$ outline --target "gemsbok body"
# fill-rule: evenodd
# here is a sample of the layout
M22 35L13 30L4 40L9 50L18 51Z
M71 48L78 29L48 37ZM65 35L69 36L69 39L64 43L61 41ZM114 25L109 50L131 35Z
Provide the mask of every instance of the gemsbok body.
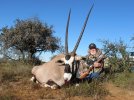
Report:
M70 54L68 51L68 30L70 18L71 10L69 12L67 23L66 29L65 42L65 54L60 54L55 57L50 61L41 65L33 67L32 71L33 77L30 79L36 81L41 84L41 86L45 87L49 87L53 89L56 89L58 85L60 88L63 85L67 82L71 82L72 81L77 77L78 77L79 73L78 73L80 69L79 66L80 68L80 63L79 63L82 58L76 55L76 51L77 49L83 34L88 20L90 14L92 10L93 6L92 6L88 13L88 14L85 21L81 32L77 42L72 52Z

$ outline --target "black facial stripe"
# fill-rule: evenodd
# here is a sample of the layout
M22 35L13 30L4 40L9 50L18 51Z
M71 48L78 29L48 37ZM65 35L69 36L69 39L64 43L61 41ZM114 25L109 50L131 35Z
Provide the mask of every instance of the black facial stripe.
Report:
M74 62L72 62L72 73L74 73Z
M80 65L80 62L75 60L72 65L72 80L76 78L76 75Z
M67 73L71 73L70 65L69 64L65 64L65 68L64 72Z

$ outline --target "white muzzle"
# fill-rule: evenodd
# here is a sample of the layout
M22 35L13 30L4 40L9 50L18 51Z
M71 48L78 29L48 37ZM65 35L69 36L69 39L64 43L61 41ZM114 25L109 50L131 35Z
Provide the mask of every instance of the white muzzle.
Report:
M64 80L66 81L70 81L70 80L72 76L72 74L70 73L64 73Z

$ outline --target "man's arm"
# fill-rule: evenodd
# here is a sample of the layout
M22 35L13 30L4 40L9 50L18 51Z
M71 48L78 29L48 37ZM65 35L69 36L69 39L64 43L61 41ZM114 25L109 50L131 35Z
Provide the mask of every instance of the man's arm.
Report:
M102 68L104 65L104 59L105 59L103 55L101 58L100 58L91 65L87 71L81 74L79 78L82 79L86 77L90 72L91 71L92 71L94 67L97 68ZM88 66L88 65L87 64L87 66Z

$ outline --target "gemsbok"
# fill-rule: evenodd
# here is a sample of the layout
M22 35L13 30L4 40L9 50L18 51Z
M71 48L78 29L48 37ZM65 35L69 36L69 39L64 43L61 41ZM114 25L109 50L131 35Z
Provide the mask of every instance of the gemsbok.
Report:
M45 87L49 87L53 89L57 89L55 88L60 87L63 85L67 82L70 82L74 80L79 75L78 72L80 64L79 61L83 59L81 57L76 55L76 51L77 49L83 34L87 23L88 21L88 19L93 8L93 4L89 11L85 21L83 27L76 44L72 52L69 53L68 50L68 30L70 18L71 10L69 12L66 28L65 41L65 54L60 54L55 57L50 61L41 65L33 67L32 71L33 77L30 79L33 81L35 81L41 84L41 86Z

